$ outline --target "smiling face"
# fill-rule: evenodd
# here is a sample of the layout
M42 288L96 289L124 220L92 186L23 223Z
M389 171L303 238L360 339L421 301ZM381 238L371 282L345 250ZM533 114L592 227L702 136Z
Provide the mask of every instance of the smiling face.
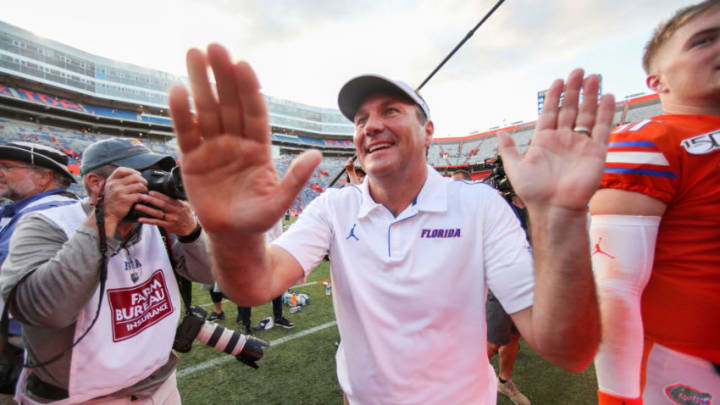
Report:
M413 175L422 174L424 178L426 164L425 151L430 145L433 133L433 125L431 121L421 123L414 103L400 95L388 93L377 93L366 98L358 110L354 118L355 130L354 140L359 162L370 177L381 178L389 176L397 176L392 178L401 181Z
M720 98L720 7L715 7L695 17L677 30L662 46L654 57L650 65L650 74L647 80L648 86L660 94L663 104L701 107L707 105L716 105Z

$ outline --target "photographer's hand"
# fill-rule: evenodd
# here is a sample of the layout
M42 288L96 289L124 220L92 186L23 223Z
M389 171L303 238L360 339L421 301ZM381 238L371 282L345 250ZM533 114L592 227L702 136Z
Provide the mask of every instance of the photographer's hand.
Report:
M161 193L155 191L151 191L147 194L140 195L140 202L134 208L152 217L142 217L137 220L141 223L155 225L166 228L170 232L179 236L186 236L193 232L197 225L197 221L193 213L191 206L187 202L171 198Z
M129 168L119 167L105 180L101 182L98 177L97 181L89 181L92 192L95 196L102 190L104 194L104 201L103 206L105 222L105 232L107 237L113 237L118 230L118 226L134 204L140 201L142 197L147 191L147 182L138 171ZM89 226L96 228L95 216L94 213L84 222Z

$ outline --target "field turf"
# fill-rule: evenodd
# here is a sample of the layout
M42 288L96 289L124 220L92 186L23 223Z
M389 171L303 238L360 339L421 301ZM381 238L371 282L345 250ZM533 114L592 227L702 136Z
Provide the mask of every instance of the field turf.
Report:
M255 370L239 362L232 357L208 347L197 340L188 354L180 354L178 373L178 385L184 405L227 404L283 405L343 404L342 395L336 379L334 357L338 335L330 296L326 296L321 282L292 289L310 295L310 304L297 313L289 313L289 307L284 306L284 316L296 324L294 329L274 328L268 331L255 332L256 336L273 343L259 363L260 368ZM536 354L522 341L513 379L535 405L553 405L557 404L592 405L597 403L595 375L592 367L580 374L566 372L548 363ZM224 299L223 306L226 317L220 324L239 331L240 325L235 322L237 311L233 302ZM192 305L202 305L210 313L212 306L208 292L194 284ZM252 309L253 326L266 317L272 315L272 305L269 303ZM308 282L327 279L329 275L329 263L324 261L308 278ZM512 405L511 401L499 394L498 405ZM492 362L497 371L497 355Z

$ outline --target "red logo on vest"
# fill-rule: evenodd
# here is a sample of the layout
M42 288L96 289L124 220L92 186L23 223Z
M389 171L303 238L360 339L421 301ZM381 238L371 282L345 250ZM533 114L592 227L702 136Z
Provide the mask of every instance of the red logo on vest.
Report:
M157 270L147 281L137 286L126 288L108 290L108 298L110 305L113 322L113 341L118 342L132 337L158 322L173 312L173 307L168 292L162 270Z

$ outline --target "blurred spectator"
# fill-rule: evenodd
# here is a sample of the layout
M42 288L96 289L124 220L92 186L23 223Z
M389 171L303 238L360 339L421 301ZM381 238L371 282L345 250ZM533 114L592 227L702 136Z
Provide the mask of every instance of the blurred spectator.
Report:
M20 219L28 213L59 206L78 203L77 197L66 190L70 184L76 181L67 168L68 158L62 152L43 145L24 142L11 142L0 147L0 197L11 201L4 206L0 215L0 266L9 253L11 237ZM9 319L8 344L3 347L2 359L0 361L0 392L13 395L17 380L22 369L23 355L20 323L14 319ZM4 301L0 299L0 308L4 308Z
M272 300L273 312L273 325L277 325L287 329L291 329L295 327L295 324L287 319L283 315L283 307L282 296L279 296ZM251 307L244 307L238 306L238 311L237 322L243 324L242 333L247 334L252 334L251 321ZM270 329L270 326L262 328L265 329Z
M295 324L287 319L283 315L283 309L282 294L272 300L274 323L275 324L287 329L295 328ZM251 307L246 307L238 306L237 322L243 324L242 333L247 334L252 334L251 323ZM269 244L280 236L283 232L282 220L278 220L272 228L265 233L266 244Z
M511 317L506 312L499 301L489 289L486 306L487 336L488 357L492 358L497 352L499 355L498 392L506 396L516 405L530 405L530 401L519 389L512 379L514 367L519 351L519 343L521 336ZM513 192L509 202L519 219L522 227L526 232L526 238L530 241L528 233L529 227L527 211L521 199Z
M519 389L512 379L514 365L519 352L519 341L521 336L511 318L505 311L500 303L492 293L492 291L488 291L488 299L486 305L486 314L488 337L488 358L492 358L495 353L499 353L498 392L506 396L516 405L530 405L530 401Z
M216 282L215 284L207 284L203 285L203 289L208 289L210 297L213 304L213 312L211 312L207 319L208 321L225 320L225 314L222 307L222 299L225 297L219 289L219 287Z
M353 157L350 157L346 162L344 166L348 176L348 181L352 184L361 184L365 177L365 171L360 166L356 166Z
M451 177L452 179L457 180L464 180L471 181L472 179L470 172L466 169L458 169L453 172L453 173Z

